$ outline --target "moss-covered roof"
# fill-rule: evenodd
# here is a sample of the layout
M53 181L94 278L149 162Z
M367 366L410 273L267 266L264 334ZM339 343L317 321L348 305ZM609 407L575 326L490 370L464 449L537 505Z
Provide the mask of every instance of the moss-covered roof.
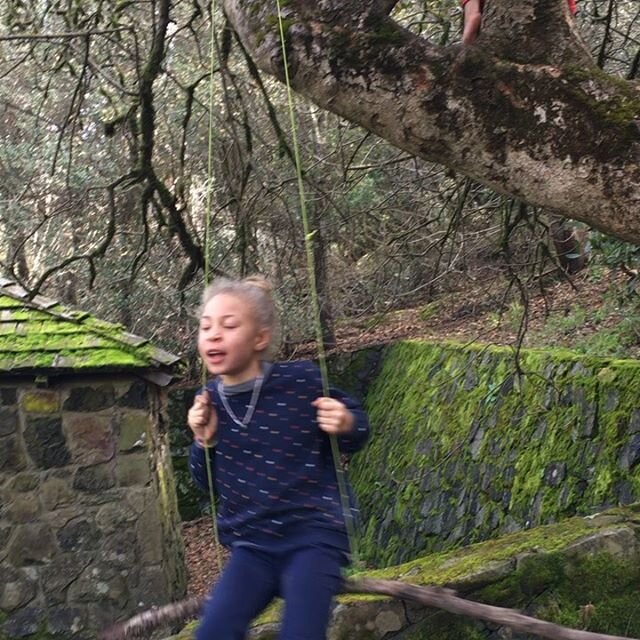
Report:
M39 295L29 299L28 292L11 281L0 278L0 374L42 375L97 372L101 373L140 370L172 373L180 361L179 357L153 346L145 339L126 332L123 326L102 321L85 312L70 309L52 300Z

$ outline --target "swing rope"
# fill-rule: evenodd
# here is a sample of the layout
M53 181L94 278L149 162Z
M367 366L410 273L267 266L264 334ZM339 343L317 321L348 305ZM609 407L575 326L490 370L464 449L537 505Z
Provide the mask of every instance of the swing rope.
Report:
M289 73L281 0L276 0L277 8L278 27L283 62L293 149L297 180L300 210L303 226L307 269L308 285L311 296L313 320L316 337L318 360L321 375L323 394L326 398L330 396L330 387L320 310L320 304L317 284L315 259L313 243L316 230L311 228L309 220L297 131L293 97ZM329 434L333 462L335 470L343 516L353 563L358 564L358 552L356 540L354 520L347 488L346 476L342 462L337 438L335 434Z
M281 1L276 0L279 36L283 60L291 134L301 216L303 226L308 284L311 297L312 314L317 346L318 362L321 375L323 397L330 397L330 387L320 310L313 242L316 231L311 228L308 214L293 97L289 73ZM209 251L211 234L210 230L213 196L213 144L214 60L217 49L215 35L217 26L215 0L211 0L210 11L210 52L208 142L207 181L204 272L205 285L209 283L210 275L210 260ZM351 556L354 564L358 564L358 553L353 513L351 507L344 468L342 463L338 440L335 434L329 434L329 438L332 457ZM205 447L205 459L214 541L217 549L216 556L218 573L222 570L219 550L219 541L213 483L212 463L210 454L211 448ZM206 368L203 363L201 377L202 386L206 387L207 377Z
M207 181L205 217L204 258L204 276L205 286L209 284L210 278L210 253L211 223L213 199L213 129L214 121L213 114L214 92L214 62L216 51L216 0L211 0L210 7L209 84L208 111ZM212 447L204 443L204 454L214 541L215 547L216 566L219 576L222 571L222 567L213 482L213 476L211 455ZM206 389L207 377L207 370L204 362L201 362L201 386Z

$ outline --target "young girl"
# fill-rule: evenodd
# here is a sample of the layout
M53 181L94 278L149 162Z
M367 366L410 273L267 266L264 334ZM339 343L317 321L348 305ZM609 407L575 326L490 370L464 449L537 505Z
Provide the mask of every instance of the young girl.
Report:
M215 487L219 498L218 529L220 542L231 549L231 556L205 607L196 640L243 640L252 619L277 595L286 602L279 640L325 640L332 600L340 588L342 567L347 563L349 546L328 433L336 435L341 452L354 453L366 442L369 431L366 415L356 403L338 390L332 390L331 397L323 397L319 370L309 362L269 362L269 352L275 328L275 307L267 281L256 277L237 281L222 279L214 282L204 292L198 343L199 352L212 377L189 410L188 423L194 434L189 465L196 484L208 492L205 454L210 457Z

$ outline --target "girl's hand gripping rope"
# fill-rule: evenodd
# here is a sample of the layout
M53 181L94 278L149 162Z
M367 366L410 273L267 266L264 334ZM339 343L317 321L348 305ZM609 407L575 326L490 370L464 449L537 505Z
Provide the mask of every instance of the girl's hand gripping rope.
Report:
M349 433L353 430L355 419L351 411L341 402L335 399L328 397L319 397L311 403L317 410L317 419L319 428L329 434L342 435Z
M188 413L187 423L193 432L196 443L203 447L207 447L214 446L218 420L216 411L211 401L209 392L206 388L203 392L195 397L193 404Z

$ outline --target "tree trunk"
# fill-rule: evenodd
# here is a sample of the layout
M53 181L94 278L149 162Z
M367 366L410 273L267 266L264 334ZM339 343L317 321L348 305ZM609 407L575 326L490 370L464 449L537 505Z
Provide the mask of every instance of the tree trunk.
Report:
M486 0L482 32L475 45L438 47L398 25L385 12L396 3L382 0L288 0L283 10L292 87L322 107L340 115L419 157L446 165L499 191L541 207L547 207L625 240L640 242L640 89L638 84L611 77L596 67L579 35L565 0ZM261 0L223 0L228 18L260 69L284 79L276 11L272 3Z

